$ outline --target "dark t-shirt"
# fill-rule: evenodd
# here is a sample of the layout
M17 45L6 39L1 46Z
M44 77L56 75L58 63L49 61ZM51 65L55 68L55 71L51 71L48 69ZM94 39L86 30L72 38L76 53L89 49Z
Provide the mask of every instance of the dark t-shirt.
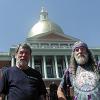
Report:
M7 95L7 100L38 100L40 95L45 95L46 93L46 88L42 79L42 78L41 74L37 71L33 69L30 67L26 70L20 70L19 68L15 67L12 67L5 69L3 72L0 83L0 93L3 93Z

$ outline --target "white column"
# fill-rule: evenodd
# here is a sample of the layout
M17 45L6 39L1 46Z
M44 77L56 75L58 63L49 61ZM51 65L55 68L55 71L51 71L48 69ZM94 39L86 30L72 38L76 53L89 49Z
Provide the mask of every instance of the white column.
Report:
M59 78L58 69L56 56L54 56L55 68L56 74L56 78Z
M43 61L44 73L44 78L46 79L47 78L47 74L46 63L45 56L43 56Z
M65 55L65 57L66 67L68 70L68 62L67 55Z
M15 66L15 59L14 55L12 55L11 64L12 67Z
M34 56L32 56L32 68L35 69L34 62Z

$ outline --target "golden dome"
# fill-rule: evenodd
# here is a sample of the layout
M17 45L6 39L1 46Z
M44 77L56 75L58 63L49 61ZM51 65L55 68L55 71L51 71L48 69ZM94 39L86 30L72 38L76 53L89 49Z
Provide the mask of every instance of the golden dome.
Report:
M62 28L61 30L60 26L49 20L48 19L48 15L47 11L43 10L45 9L43 7L40 14L40 19L32 28L28 34L28 38L41 34L43 34L49 32L55 32L60 34L64 34Z

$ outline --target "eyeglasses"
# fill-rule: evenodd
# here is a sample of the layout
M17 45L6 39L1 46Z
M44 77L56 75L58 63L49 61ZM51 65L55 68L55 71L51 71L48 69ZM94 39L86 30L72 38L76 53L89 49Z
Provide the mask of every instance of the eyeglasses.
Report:
M82 51L86 51L86 48L84 47L76 47L74 51L79 52L79 50Z

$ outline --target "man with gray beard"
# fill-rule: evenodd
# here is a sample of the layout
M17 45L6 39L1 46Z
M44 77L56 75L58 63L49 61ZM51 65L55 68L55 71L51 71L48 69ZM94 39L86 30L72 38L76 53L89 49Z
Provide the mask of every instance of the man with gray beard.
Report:
M43 82L41 74L37 70L33 69L30 67L28 65L29 59L30 61L32 51L29 45L25 43L22 43L21 45L20 43L16 49L15 57L16 59L16 66L10 67L0 71L0 100L5 100L5 95L7 98L7 100L46 100L46 91L47 93L46 88L44 82Z
M72 48L72 52L70 60L69 68L67 69L66 70L64 74L61 82L59 86L57 91L58 99L59 100L100 100L100 75L97 69L97 67L93 56L86 43L82 42L83 41L80 41L76 42Z

